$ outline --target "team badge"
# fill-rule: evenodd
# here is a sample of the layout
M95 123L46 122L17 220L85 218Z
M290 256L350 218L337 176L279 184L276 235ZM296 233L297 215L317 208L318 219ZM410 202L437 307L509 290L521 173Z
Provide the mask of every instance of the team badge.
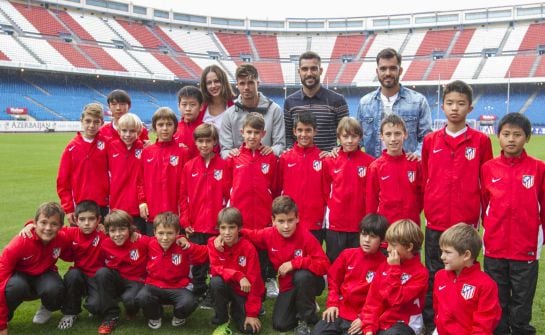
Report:
M218 181L220 181L222 178L222 172L224 171L217 169L215 170L214 171L214 178Z
M313 169L318 172L322 169L322 162L319 160L314 160L313 163Z
M105 145L103 141L97 141L97 148L100 150L104 150Z
M239 266L244 267L246 266L246 257L244 256L239 256L238 258L238 262Z
M61 248L54 248L53 251L53 258L55 258L55 259L59 258L61 252Z
M358 166L357 168L358 176L361 178L365 177L366 173L366 167L362 166Z
M171 157L170 155L170 164L173 166L177 166L179 161L179 157L177 156L172 155Z
M100 241L100 237L97 235L92 242L92 246L95 247L97 247Z
M135 149L135 157L138 159L142 158L141 157L142 149Z
M178 265L181 263L182 259L182 255L180 254L172 254L171 260L173 264L177 266Z
M411 277L412 276L406 273L403 273L401 276L401 284L404 285Z
M461 292L462 297L466 300L472 299L475 293L476 287L472 285L466 284L463 285Z
M465 152L465 156L467 160L471 160L475 158L476 149L472 147L466 147Z
M268 174L270 166L268 163L262 163L261 168L262 173L264 174Z
M294 252L294 257L302 257L303 255L302 249L296 249Z
M416 171L408 171L407 174L409 182L412 183L415 181Z
M534 176L530 175L523 175L522 179L522 183L524 187L528 189L532 187L534 184Z
M134 261L137 261L139 258L139 254L138 249L134 249L130 251L130 259Z
M366 279L367 283L371 283L373 280L375 274L376 273L372 271L368 271L366 275Z

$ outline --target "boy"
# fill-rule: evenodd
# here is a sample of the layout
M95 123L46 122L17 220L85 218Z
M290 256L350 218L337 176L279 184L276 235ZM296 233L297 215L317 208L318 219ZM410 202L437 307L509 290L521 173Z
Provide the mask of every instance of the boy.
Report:
M119 139L112 139L108 144L108 163L110 178L110 195L109 199L111 208L124 210L132 216L135 224L139 231L146 234L146 223L144 219L140 217L137 186L140 169L143 144L138 138L142 130L142 123L140 119L136 114L128 113L119 118L117 125L119 135Z
M386 232L386 240L388 244L388 261L379 268L370 288L360 317L362 321L362 330L364 335L371 335L378 334L382 331L389 331L384 334L409 335L420 334L423 328L422 313L428 280L428 273L426 269L421 263L419 255L423 240L423 233L419 226L410 220L400 220L393 223Z
M157 214L168 211L175 213L179 213L180 196L180 183L183 167L187 161L188 153L188 149L173 139L177 123L177 118L174 112L168 107L161 107L152 115L152 128L157 134L157 138L156 143L145 148L142 153L138 187L138 193L140 216L147 221L146 228L146 233L149 237L153 235L153 226L152 222Z
M155 237L149 242L148 249L147 275L145 285L138 293L136 297L137 305L142 307L144 316L148 319L148 326L152 329L158 329L162 326L163 305L168 304L173 305L173 316L171 324L175 327L184 325L188 316L197 308L197 297L193 294L190 273L190 266L203 263L209 258L206 246L195 245L187 242L184 238L184 248L176 244L176 239L180 229L178 216L170 212L165 212L156 216L154 220L154 227Z
M105 267L100 268L95 274L100 300L100 307L99 314L104 318L98 329L98 334L110 334L116 327L119 319L120 311L118 304L119 299L123 302L128 319L134 318L139 309L136 299L136 295L142 287L146 276L146 271L149 237L143 235L134 242L130 240L130 236L135 230L131 215L121 210L113 210L105 219L105 229L110 238L103 241L102 250L105 261Z
M470 225L459 223L449 228L441 235L439 243L442 252L441 258L446 268L437 272L435 279L433 291L433 305L435 312L435 323L438 334L492 334L501 317L501 308L499 302L497 285L488 275L481 271L480 264L475 260L482 247L481 238L476 230Z
M386 261L386 257L379 251L381 243L384 239L388 225L386 218L377 214L369 214L362 221L360 225L360 247L347 249L342 252L329 269L327 277L328 285L327 308L324 312L322 318L313 329L313 334L317 335L326 334L344 334L355 335L361 333L361 322L359 316L367 295L370 285L377 274L377 268Z
M92 200L99 204L102 215L106 215L108 211L109 180L107 159L106 140L98 131L103 122L103 112L102 105L95 103L90 103L84 107L81 117L82 130L69 142L61 156L57 178L57 193L70 225L75 225L74 210L76 205L83 200Z
M434 275L438 270L444 267L440 257L439 238L442 232L458 222L464 222L477 228L481 211L480 190L480 184L479 179L481 166L492 157L492 148L490 138L485 134L469 127L466 123L467 116L473 109L472 103L473 91L465 82L457 80L446 85L443 91L443 99L442 108L447 119L446 127L429 134L424 138L422 152L422 169L424 188L424 212L426 220L425 245L425 260L430 280L424 313L424 319L427 330L433 329L433 319L432 294Z
M227 164L222 158L213 151L218 141L218 132L214 125L203 123L197 127L193 133L193 138L200 155L192 159L185 165L182 175L180 195L180 210L181 224L189 238L191 242L202 245L206 245L209 238L218 234L217 225L217 217L219 212L226 204L229 198L229 189L230 185ZM209 265L207 261L205 264L192 266L192 271L194 290L195 295L202 296L207 290L206 281ZM201 307L212 307L211 296L207 295Z
M124 115L128 113L131 106L131 99L129 95L126 91L119 89L115 89L108 94L107 99L107 103L112 117L112 121L104 126L100 129L100 133L108 140L115 139L119 139L118 124L119 119ZM142 124L142 131L139 135L139 140L146 145L149 141L148 132L146 128Z
M230 335L229 321L230 317L235 323L237 328L243 333L254 334L260 331L261 323L258 316L262 303L261 299L264 293L264 285L260 273L260 267L257 253L254 246L245 238L238 236L242 225L242 215L236 208L228 207L221 210L218 217L219 240L223 243L222 251L215 250L215 237L208 239L208 250L210 259L211 275L210 286L213 293L215 305L215 315L211 323L218 325L212 335Z
M299 224L310 231L318 240L322 244L325 233L322 227L326 204L327 192L324 188L322 162L322 153L318 147L314 145L314 138L317 133L316 129L317 127L316 118L311 111L302 111L294 116L294 126L293 131L296 141L291 149L280 156L277 176L279 189L282 189L282 194L292 197L297 204L300 210L300 219Z
M373 160L371 156L361 151L359 143L363 135L363 131L358 121L349 117L343 117L337 128L337 136L341 146L338 155L324 160L324 183L327 188L329 196L327 200L326 220L326 239L327 255L330 261L334 261L344 248L353 248L359 246L359 223L365 215L365 198L367 169Z
M177 130L174 137L179 143L183 143L189 149L189 159L193 158L199 154L193 137L193 133L197 126L203 123L203 117L204 113L200 113L203 100L203 96L200 90L193 86L185 86L180 89L177 94L178 100L178 108L181 115L181 119L177 126Z
M61 231L64 220L64 211L58 203L48 202L39 206L34 217L35 229L32 233L32 239L19 236L14 237L4 249L0 258L0 334L7 335L8 321L12 318L16 308L24 301L33 300L39 298L43 307L38 310L33 319L34 323L43 324L51 318L51 312L60 309L64 299L65 289L61 278L55 265L62 251L71 243Z
M390 223L402 219L410 219L420 227L420 213L422 209L422 180L421 165L419 161L409 161L403 149L403 143L407 136L405 122L397 114L390 114L382 121L380 129L381 138L386 147L381 156L370 165L367 184L366 209L369 213L377 213L385 216Z
M533 300L535 293L538 274L538 260L543 239L543 225L545 221L545 165L542 161L527 155L524 146L530 139L532 130L530 122L522 113L508 113L499 121L498 134L501 150L501 155L485 163L481 170L481 181L484 213L483 220L484 269L498 284L500 302L503 312L501 320L494 334L535 334L535 328L530 325Z
M319 243L308 230L298 226L298 209L294 201L289 196L279 196L272 203L272 221L273 227L257 230L243 229L242 234L248 238L258 249L265 250L279 276L280 292L275 302L272 319L274 329L283 333L294 328L297 334L310 334L310 326L316 323L319 319L316 313L316 304L315 297L321 295L325 286L324 277L329 266L329 261Z

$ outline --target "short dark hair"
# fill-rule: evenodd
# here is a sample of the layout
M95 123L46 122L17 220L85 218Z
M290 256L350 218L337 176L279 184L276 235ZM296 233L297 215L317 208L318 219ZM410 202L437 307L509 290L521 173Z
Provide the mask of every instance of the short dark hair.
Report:
M388 114L382 121L380 127L380 134L384 133L383 132L383 129L385 125L390 123L394 126L401 126L401 127L405 133L407 133L407 129L405 121L398 115L396 114Z
M524 115L516 112L512 112L507 114L503 116L499 122L497 131L499 136L501 131L503 127L507 124L514 126L519 127L523 130L528 140L531 136L532 132L532 128L531 123L528 118Z
M321 62L321 58L316 52L312 51L305 51L307 52L303 52L299 57L299 66L301 65L301 61L304 59L317 59L320 64Z
M120 103L127 103L130 108L131 104L131 99L129 95L126 91L119 89L115 89L108 94L107 99L107 103L109 104L115 102L113 101Z
M155 132L156 130L156 126L157 122L161 119L167 119L172 120L176 128L178 124L178 120L176 115L172 110L171 108L167 107L161 107L156 110L152 116L152 128Z
M153 225L154 231L158 228L158 226L162 225L166 227L173 228L175 229L177 233L180 231L179 216L173 213L174 212L167 211L156 215L153 221Z
M294 212L297 217L298 215L298 208L296 204L292 198L288 196L278 196L273 200L272 205L272 214L273 218L277 216L275 215L282 214L288 214L292 212Z
M444 88L442 98L444 102L444 100L446 95L452 92L457 92L457 93L465 95L468 100L470 106L472 105L473 97L473 91L470 85L469 85L463 81L459 80L455 80L447 84Z
M459 223L453 226L452 226L442 233L439 240L439 246L442 248L451 247L457 251L460 255L464 254L466 250L470 251L472 259L476 259L478 256L482 247L482 238L473 226L463 223Z
M110 228L128 228L131 233L137 230L133 223L133 219L131 215L124 211L118 209L114 209L105 217L104 224L106 232L109 233Z
M385 239L386 232L389 226L388 220L383 215L377 214L369 214L364 217L360 223L360 233L366 235L372 235L380 237L381 241Z
M219 139L219 135L217 130L215 126L211 124L207 123L203 123L198 126L195 129L193 133L193 138L195 141L200 138L211 138L217 142Z
M385 48L378 53L376 57L376 62L378 66L378 64L380 59L390 59L395 57L398 63L398 65L401 65L402 59L402 57L395 49L391 48Z
M51 217L55 215L59 215L61 226L62 224L63 226L64 222L65 213L62 207L58 203L54 202L45 202L47 203L42 203L37 209L35 215L34 222L38 222L39 217L42 213L47 218Z
M258 71L254 65L250 64L243 64L239 66L238 66L235 73L235 76L237 80L241 78L245 78L257 80L259 79Z
M223 223L232 224L236 224L240 229L242 226L242 216L240 212L237 208L233 207L226 207L221 210L218 214L218 218L217 223L218 227Z
M203 102L203 97L202 93L198 88L194 86L189 85L183 87L177 92L178 104L179 104L182 98L194 98L198 101L201 106Z
M306 110L298 113L294 115L294 118L293 129L296 129L298 123L301 123L305 125L311 125L313 129L317 129L317 121L315 115L310 111Z
M86 212L92 212L98 218L102 217L101 216L100 206L94 201L92 200L84 200L77 204L77 205L74 212L76 219L81 213Z

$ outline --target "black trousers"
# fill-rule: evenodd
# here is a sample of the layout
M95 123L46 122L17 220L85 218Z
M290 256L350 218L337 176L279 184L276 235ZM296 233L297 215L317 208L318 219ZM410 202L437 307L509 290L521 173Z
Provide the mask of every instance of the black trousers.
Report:
M197 296L203 295L207 290L207 285L206 281L209 271L209 261L201 265L193 265L191 268L193 291ZM216 235L204 233L194 233L190 235L189 240L193 243L201 245L207 245L208 239Z
M318 322L319 318L316 314L316 309L315 298L321 294L325 287L325 282L323 277L314 275L309 270L296 270L293 274L292 282L294 287L290 291L281 292L276 299L273 310L272 321L273 329L282 332L288 331L296 327L300 319L308 324L312 325Z
M133 216L133 224L141 234L146 235L147 235L148 231L148 227L147 226L149 225L142 217L138 216ZM153 231L153 226L154 225L151 225L152 227L151 227Z
M143 285L143 283L129 280L122 278L118 272L107 267L103 267L97 271L95 276L97 284L100 300L100 310L98 314L100 314L107 320L114 318L119 317L120 313L118 302L119 297L124 304L127 315L133 315L137 313L140 308L136 302L136 297Z
M48 271L40 275L36 276L28 275L20 272L16 272L11 276L6 285L5 292L6 303L9 311L8 320L11 320L16 309L23 301L28 301L37 299L41 299L41 303L48 311L55 311L60 309L64 300L65 288L62 280L58 272L52 271Z
M497 283L498 287L500 304L502 309L502 317L499 324L493 334L536 334L536 329L530 323L532 316L532 307L536 289L538 274L538 262L537 260L530 263L526 261L517 261L484 257L484 270Z
M322 319L314 326L312 333L314 335L347 335L347 332L350 327L352 323L351 321L344 319L338 316L332 323Z
M439 239L442 233L443 232L431 229L426 227L425 234L425 264L429 274L428 290L426 296L425 305L423 311L423 318L426 329L435 327L434 326L433 293L434 277L438 271L444 268L444 265L441 259L441 252L439 244Z
M325 239L326 230L324 229L320 229L318 230L310 230L311 234L317 239L320 245L321 247Z
M388 329L386 330L382 330L377 333L377 335L416 335L414 330L404 323L400 322L398 322Z
M82 298L86 296L84 306L91 314L99 314L100 308L100 300L99 298L97 282L95 277L89 277L83 273L80 269L72 268L65 274L63 279L66 290L66 294L63 306L62 306L61 310L64 315L76 315L80 313L82 309L81 308Z
M341 232L329 230L326 230L325 238L326 244L326 253L330 261L333 262L344 249L349 248L354 248L359 246L359 233L355 232Z
M215 315L212 320L212 324L219 325L229 321L229 315L240 332L248 334L252 334L253 332L251 328L245 329L244 324L246 316L245 308L246 298L237 294L227 282L226 284L220 276L213 276L210 281L210 289L212 292L214 299L214 305Z
M146 318L155 320L163 317L163 305L173 305L173 315L178 318L183 319L187 318L198 306L198 301L196 297L192 292L185 288L173 289L162 289L152 285L144 285L137 294L136 299L136 304L143 309L143 313Z

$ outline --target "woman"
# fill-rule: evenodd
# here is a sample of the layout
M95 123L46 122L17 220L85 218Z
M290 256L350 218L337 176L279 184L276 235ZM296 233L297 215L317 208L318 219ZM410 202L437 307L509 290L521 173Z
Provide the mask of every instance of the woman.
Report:
M233 100L235 96L226 74L218 65L208 65L203 71L201 75L200 88L203 95L204 101L201 111L201 115L204 112L203 122L210 123L214 125L219 130L221 126L224 111L229 107L233 105Z

